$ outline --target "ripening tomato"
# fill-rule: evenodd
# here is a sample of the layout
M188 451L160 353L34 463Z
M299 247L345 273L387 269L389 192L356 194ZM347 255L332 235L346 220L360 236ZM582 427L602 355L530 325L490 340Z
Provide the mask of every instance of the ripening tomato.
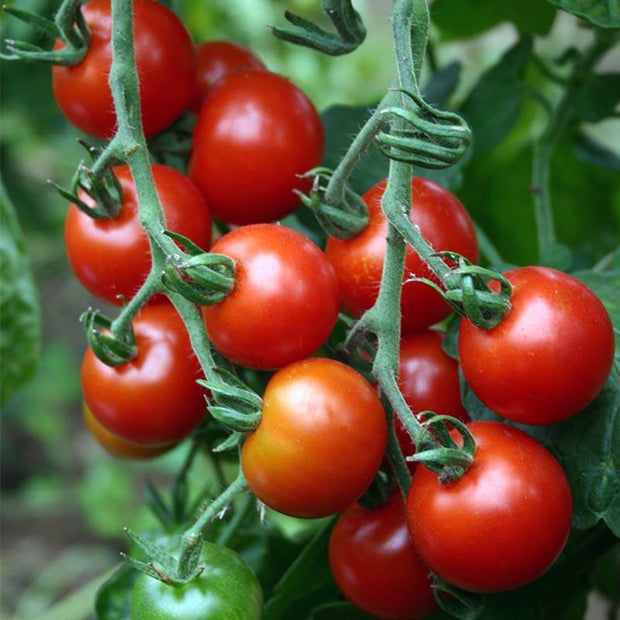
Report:
M447 483L440 483L437 474L421 466L416 469L406 503L408 527L418 554L434 573L455 586L475 592L496 592L518 588L536 579L550 567L564 547L572 523L572 495L567 479L560 465L547 449L524 431L499 422L477 421L467 425L477 443L473 464L461 479ZM463 439L452 430L456 442Z
M97 358L91 349L87 350L83 360L81 378L84 401L95 417L107 430L131 442L144 445L161 445L181 441L202 422L206 413L205 390L195 382L202 376L199 364L192 350L188 334L180 316L170 303L144 306L132 322L138 356L119 366L108 366Z
M120 305L124 299L129 299L136 293L148 275L151 265L149 242L147 236L138 219L138 198L129 167L124 165L112 169L122 187L123 199L120 211L116 217L105 219L93 219L74 205L69 206L65 224L65 242L68 258L73 271L84 287L97 297L111 303ZM172 168L154 163L151 167L156 188L167 224L168 229L188 237L203 249L208 250L211 239L211 221L209 211L201 194L189 178ZM93 202L85 194L80 196L88 205ZM155 296L158 301L164 300L164 296Z
M387 184L385 180L378 183L362 196L370 212L368 226L357 235L349 239L328 238L326 253L334 266L340 283L342 305L347 312L357 317L373 305L379 290L384 260L388 223L381 209L381 200ZM478 259L478 248L475 229L472 220L462 204L449 190L426 178L414 177L412 181L412 204L410 218L412 222L418 225L425 240L437 251L449 250L459 253L475 263ZM443 319L451 312L451 308L433 288L425 283L406 281L413 277L423 277L438 283L437 279L413 249L408 245L407 250L401 304L403 333L424 329Z
M132 4L134 23L134 44L138 77L140 84L140 105L144 134L149 137L165 129L185 110L193 94L196 76L196 63L194 45L184 25L168 7L154 0L134 0ZM69 66L55 65L52 70L52 81L54 96L63 113L72 124L89 135L101 139L111 139L116 129L116 116L108 81L112 60L111 31L111 0L92 0L82 7L83 16L91 32L91 40L85 57L77 64ZM57 40L53 49L62 48L65 44Z
M386 504L374 509L368 509L356 504L347 509L339 519L332 532L329 544L329 563L333 577L344 596L356 606L376 618L403 619L416 619L423 618L438 608L432 589L432 583L429 570L418 557L408 533L403 500L400 490L396 488L392 492Z
M240 45L229 41L209 41L199 44L196 49L197 67L196 87L189 108L192 112L198 114L206 97L216 83L225 76L233 72L251 69L262 70L266 67L254 54Z
M321 119L313 104L299 88L282 76L271 72L254 70L236 72L225 77L212 90L202 108L194 131L193 150L189 168L190 176L202 191L213 215L225 222L238 225L274 221L291 213L301 204L295 191L308 192L313 180L299 177L319 165L323 154L324 136Z
M603 386L610 372L614 357L614 332L608 313L600 300L589 288L572 276L547 267L519 267L504 274L513 286L510 311L500 324L489 330L479 329L466 319L461 322L459 340L459 356L465 380L484 404L499 415L523 424L551 424L575 415L591 402Z
M387 442L387 423L383 408L374 388L362 375L347 365L326 358L310 358L290 365L278 371L270 380L264 393L262 418L256 430L249 435L242 448L241 465L249 487L260 500L273 509L288 515L305 518L323 517L342 511L358 499L370 485L380 466Z
M257 224L239 228L228 233L214 244L212 252L229 256L236 263L235 284L231 293L220 303L202 308L205 323L213 345L227 358L240 365L263 370L279 368L316 352L328 337L336 322L338 314L338 285L332 266L319 248L299 232L277 224Z

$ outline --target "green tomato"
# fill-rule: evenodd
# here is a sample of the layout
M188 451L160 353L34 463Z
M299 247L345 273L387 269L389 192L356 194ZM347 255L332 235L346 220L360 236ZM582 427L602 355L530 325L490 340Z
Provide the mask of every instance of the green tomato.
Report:
M189 583L179 586L172 586L143 574L137 580L133 589L131 604L131 620L259 620L262 616L263 596L261 587L252 569L237 553L225 547L206 542L201 555L201 563L205 568L198 577Z

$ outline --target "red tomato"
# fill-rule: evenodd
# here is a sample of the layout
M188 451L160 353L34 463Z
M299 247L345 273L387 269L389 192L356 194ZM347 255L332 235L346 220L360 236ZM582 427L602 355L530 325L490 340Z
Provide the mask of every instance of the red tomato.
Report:
M338 284L331 265L321 250L311 241L296 231L277 224L257 224L232 230L213 245L212 252L230 256L236 263L235 287L221 303L203 308L205 323L213 344L225 357L242 366L260 369L276 369L308 356L318 350L328 337L336 322L338 314Z
M408 525L416 550L434 573L457 587L476 592L496 592L518 588L536 579L548 569L562 551L570 530L572 518L572 499L570 487L562 469L550 452L541 444L523 431L499 422L479 421L468 425L477 443L473 466L458 480L445 484L439 483L437 474L421 466L416 469L406 503Z
M194 45L184 25L169 8L153 0L133 0L135 53L140 89L140 103L144 134L149 137L165 129L185 110L192 96L196 77L196 65ZM52 72L52 86L57 103L68 120L82 131L96 138L107 139L113 137L116 127L116 117L108 81L112 60L111 35L111 0L92 0L82 7L83 14L92 36L85 58L75 65L69 66L54 65ZM57 40L53 49L62 48L65 44Z
M65 242L69 261L75 274L80 281L93 295L108 302L121 305L123 297L129 299L135 294L148 275L151 265L150 250L147 236L138 219L138 201L135 186L128 166L119 166L113 170L122 187L123 200L119 214L112 219L93 219L74 205L69 207L65 224ZM205 250L209 248L211 237L211 222L209 212L201 194L190 180L178 171L163 165L153 164L152 171L156 188L169 229L188 237ZM82 199L89 204L93 201L83 194Z
M470 419L461 401L458 367L458 363L447 355L442 348L444 333L434 330L425 331L407 334L402 338L400 349L400 365L398 383L404 397L412 412L431 411L440 415L449 415L468 423ZM395 431L404 455L409 456L415 453L415 445L399 419L395 416ZM415 463L408 462L410 469L415 469Z
M102 363L89 348L83 359L81 381L85 403L99 422L109 431L130 442L146 445L161 445L180 441L202 422L206 412L205 391L195 381L202 376L198 362L192 351L188 334L180 316L171 304L163 303L144 307L134 320L133 325L138 353L134 359L120 366L112 367Z
M193 150L190 166L190 176L201 189L214 216L228 223L241 224L275 221L290 213L301 204L294 190L309 192L312 181L298 176L319 165L323 154L324 136L320 117L312 103L302 91L282 76L265 71L241 71L229 75L218 83L205 102L198 118L194 133Z
M430 571L419 559L409 536L406 523L403 499L399 490L395 488L386 504L371 511L356 504L347 509L339 519L331 535L329 546L329 561L332 574L339 588L347 599L360 609L374 617L395 619L400 618L412 619L423 618L438 608L431 586Z
M459 338L459 357L466 381L485 405L503 417L525 424L548 424L560 421L576 414L592 401L604 384L612 367L614 355L614 337L613 328L605 307L591 290L572 276L547 267L520 267L504 274L513 286L510 311L498 326L486 331L476 327L467 320L462 320Z
M369 210L369 221L367 227L356 236L345 240L329 237L326 252L336 271L340 284L342 306L353 316L358 317L375 303L379 289L384 260L388 224L381 209L380 203L386 187L386 181L381 181L364 194L363 198ZM462 204L451 192L429 179L414 177L412 181L412 194L413 198L410 219L419 226L422 234L428 243L437 251L448 250L458 252L473 262L478 261L478 249L475 230L471 219ZM426 284L418 282L407 282L403 285L401 305L403 332L419 330L434 324L446 317L451 311L450 307L435 290ZM408 245L405 266L404 281L414 276L438 281L414 250Z
M248 50L238 44L226 41L209 41L199 44L196 49L197 63L197 78L195 91L189 109L196 114L200 112L202 105L208 94L215 84L226 75L236 71L253 69L264 70L266 66Z
M249 486L256 496L269 507L288 515L306 518L322 517L340 512L358 499L370 485L381 463L387 440L387 423L381 403L372 385L352 368L334 360L322 358L310 358L285 367L271 378L264 393L262 419L257 429L249 435L242 448L241 465Z

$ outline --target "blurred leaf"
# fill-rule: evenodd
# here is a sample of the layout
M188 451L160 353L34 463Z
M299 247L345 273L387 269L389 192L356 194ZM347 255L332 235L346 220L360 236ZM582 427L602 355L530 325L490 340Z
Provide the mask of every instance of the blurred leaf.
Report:
M548 0L554 5L572 14L585 18L593 24L602 28L616 28L620 27L620 12L617 0Z
M504 54L497 64L484 73L464 103L461 111L471 127L474 138L474 149L476 154L486 153L499 145L508 135L517 123L526 92L526 86L523 80L523 75L532 51L532 38L524 35L521 40Z
M576 96L575 105L575 113L578 119L585 122L595 123L607 117L613 115L615 109L620 101L620 73L610 73L587 75Z
M581 131L576 137L574 145L577 155L583 160L588 163L615 171L620 171L620 155L614 152Z
M314 609L308 619L309 620L364 620L372 618L355 607L351 604L346 602L335 602L322 605Z
M458 61L454 61L440 68L432 74L423 89L423 95L425 100L432 105L441 105L446 103L458 85L461 76L462 66Z
M123 563L105 583L101 586L96 595L95 602L95 611L97 620L128 620L130 611L131 593L134 584L139 574L137 570L133 568L127 563Z
M436 0L432 7L432 16L433 22L441 31L442 37L446 39L463 39L472 37L484 32L503 22L511 22L521 33L546 34L550 29L555 17L555 10L548 5L537 0L504 0L500 2L496 0Z
M604 556L600 560L596 565L593 577L595 586L601 594L613 601L620 602L620 589L617 584L620 584L620 541L618 541L612 549Z
M0 397L0 405L5 403L21 386L33 376L37 368L40 346L40 310L26 247L14 208L0 179L0 271L2 276L0 284L0 357L2 361L0 368L0 382L3 388Z

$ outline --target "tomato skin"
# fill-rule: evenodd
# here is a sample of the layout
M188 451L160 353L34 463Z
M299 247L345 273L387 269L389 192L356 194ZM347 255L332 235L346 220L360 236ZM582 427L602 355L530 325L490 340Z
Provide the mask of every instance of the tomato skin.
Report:
M189 107L190 111L198 114L205 99L215 84L225 76L233 72L252 69L259 70L264 70L266 65L252 53L241 45L227 41L207 41L200 44L196 47L197 70L196 85L193 97Z
M142 574L138 577L132 592L130 618L136 620L258 620L262 617L263 595L261 587L252 569L237 553L226 547L205 541L200 563L205 567L202 572L196 579L182 586L172 586Z
M263 397L263 415L258 428L249 435L242 448L241 465L249 486L256 496L268 506L287 515L305 518L323 517L342 511L358 499L370 485L381 463L387 440L387 423L381 403L372 385L355 370L339 362L323 358L309 358L283 368L270 379Z
M123 298L130 299L138 290L148 275L151 265L151 259L148 238L138 219L138 201L136 189L128 166L124 165L112 169L123 190L123 200L119 214L111 219L94 219L72 204L67 213L65 224L65 243L71 268L84 287L97 297L110 303L120 305ZM211 241L211 221L208 209L201 194L189 178L172 168L154 163L151 167L156 188L169 229L184 235L207 251ZM90 205L93 200L82 194L80 198ZM158 295L155 300L162 301L164 296Z
M591 402L604 385L612 366L614 354L614 337L612 325L605 307L591 290L572 276L547 267L519 267L504 274L513 286L510 311L498 326L488 331L477 328L466 319L461 322L459 337L459 356L465 380L484 404L499 415L523 424L551 424L575 415Z
M147 445L169 444L183 439L202 422L206 414L205 391L195 381L202 376L198 362L192 351L189 337L180 316L170 303L144 306L132 322L138 353L134 359L116 367L107 366L96 357L91 349L87 350L83 360L81 378L84 401L95 417L107 430L133 443Z
M412 412L417 414L423 411L431 411L440 415L449 415L468 423L470 419L461 401L458 362L447 355L442 348L444 333L436 330L425 330L408 334L402 337L400 348L400 362L398 383L404 398ZM409 456L415 453L415 444L396 415L394 421L396 434L404 456ZM416 468L416 463L407 461L411 471Z
M214 87L202 108L194 131L193 150L189 168L190 176L201 190L214 216L228 223L240 225L278 220L296 209L300 202L294 190L308 192L313 181L298 177L319 165L323 154L324 136L321 119L313 104L299 88L282 76L270 71L238 71L229 75Z
M394 489L385 505L371 510L356 504L347 509L339 519L332 532L329 544L329 561L332 574L339 588L346 598L366 613L378 618L401 618L412 619L423 618L438 608L431 586L430 571L418 558L407 529L403 498L398 489Z
M478 421L467 425L477 442L474 463L461 479L445 484L439 483L437 475L424 467L417 467L406 502L408 528L418 554L438 576L463 589L478 592L496 592L518 588L536 579L548 569L562 551L570 530L572 518L572 495L567 479L560 465L545 447L523 431L500 422Z
M258 369L276 369L308 356L320 348L333 329L338 315L338 285L333 269L323 252L311 241L296 231L277 224L257 224L239 228L228 233L214 244L211 252L227 255L236 262L235 284L231 293L219 304L203 307L204 320L213 345L227 358L240 365Z
M196 62L193 42L184 25L170 9L155 0L134 0L134 43L138 77L140 81L140 102L143 127L146 137L151 137L171 124L187 107L193 92L196 73ZM116 129L116 117L108 78L112 61L111 32L111 0L92 0L82 7L84 17L91 31L92 36L86 56L76 65L68 66L55 65L52 69L52 83L55 99L66 118L75 126L89 135L101 139L112 139ZM57 40L53 49L61 49L65 44Z
M362 195L369 212L368 226L356 236L345 240L329 237L326 246L326 253L337 273L341 290L341 302L345 310L357 318L374 304L379 290L385 253L388 224L380 205L387 183L384 179ZM426 178L414 177L412 181L412 204L410 220L419 226L423 236L436 251L449 250L460 253L474 263L478 261L478 247L474 225L463 205L449 190ZM403 285L401 304L402 319L401 326L403 333L420 330L430 326L445 318L452 310L435 290L425 283L408 282ZM436 278L413 249L407 246L404 281L414 276L427 278L438 283Z

